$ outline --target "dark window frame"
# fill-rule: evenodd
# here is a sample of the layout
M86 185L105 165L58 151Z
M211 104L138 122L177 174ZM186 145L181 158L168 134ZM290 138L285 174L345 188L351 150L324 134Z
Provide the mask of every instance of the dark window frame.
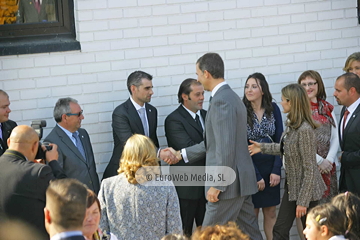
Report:
M0 56L37 53L52 52L63 51L80 50L80 43L76 39L74 14L74 0L57 0L58 16L58 22L22 24L0 25Z
M360 25L360 0L357 0L357 8L358 22Z

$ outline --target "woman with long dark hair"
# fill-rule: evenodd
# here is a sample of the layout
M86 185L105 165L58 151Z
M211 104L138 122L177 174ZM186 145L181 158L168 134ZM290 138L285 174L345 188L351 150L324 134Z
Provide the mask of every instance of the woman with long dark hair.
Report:
M247 79L245 85L243 101L247 109L247 129L248 139L259 142L268 143L275 142L279 143L280 138L283 131L283 125L280 110L276 103L272 102L272 96L269 90L268 84L263 74L259 73L253 73ZM282 164L279 156L270 155L259 153L252 156L258 183L258 192L251 197L255 208L255 212L257 216L261 207L264 217L264 230L267 239L272 239L272 232L276 219L276 207L280 202L280 186L281 168Z

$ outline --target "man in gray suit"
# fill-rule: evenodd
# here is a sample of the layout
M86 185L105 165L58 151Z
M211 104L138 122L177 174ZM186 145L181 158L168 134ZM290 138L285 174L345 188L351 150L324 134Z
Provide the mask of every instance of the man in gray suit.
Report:
M246 109L243 103L239 97L229 86L224 79L224 65L223 61L219 55L215 53L207 53L198 59L196 66L196 72L198 76L198 81L202 83L205 90L211 91L210 105L207 114L205 122L205 141L201 143L181 150L181 157L177 154L178 158L182 158L187 162L193 162L203 158L206 154L206 166L226 166L232 168L236 174L236 179L231 185L225 186L205 186L205 192L208 201L203 226L219 224L224 224L230 221L235 221L243 231L249 235L251 239L256 240L262 239L255 214L251 196L258 191L254 167L248 151L247 134L247 127Z
M84 118L83 111L77 101L77 100L67 97L69 98L60 98L57 102L54 109L54 118L57 123L56 125L44 141L57 144L59 155L58 161L68 178L74 178L87 185L92 190L97 194L100 188L98 176L96 170L93 151L89 136L86 130L81 128L81 122Z

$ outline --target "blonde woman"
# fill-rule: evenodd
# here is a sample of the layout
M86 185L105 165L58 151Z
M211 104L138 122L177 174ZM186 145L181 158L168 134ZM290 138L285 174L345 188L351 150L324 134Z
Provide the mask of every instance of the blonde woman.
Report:
M182 233L182 225L180 215L179 203L176 191L172 182L162 182L160 186L153 182L139 184L135 178L135 174L137 170L144 166L158 166L158 161L155 146L149 138L143 135L135 134L126 141L122 155L118 171L119 175L102 180L99 197L101 208L101 229L112 232L119 239L161 239L164 235L172 233Z
M249 141L254 144L249 146L249 151L251 155L261 152L274 155L281 155L286 174L285 185L285 189L277 219L273 231L273 239L289 239L289 232L295 218L301 218L304 227L305 225L306 215L308 210L317 205L317 201L321 199L326 188L325 184L318 169L316 159L316 140L314 130L317 126L311 115L310 103L307 95L303 87L298 84L290 84L282 89L281 104L283 108L283 112L287 114L286 129L281 138L279 143L261 143Z
M346 59L345 65L343 69L346 72L350 72L355 74L359 76L360 78L360 52L356 52L352 54Z

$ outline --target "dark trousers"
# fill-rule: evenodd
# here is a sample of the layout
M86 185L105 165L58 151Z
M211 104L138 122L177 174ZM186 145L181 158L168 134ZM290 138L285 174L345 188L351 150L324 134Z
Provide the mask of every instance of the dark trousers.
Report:
M296 218L296 201L289 201L289 197L288 192L287 185L285 182L285 186L284 193L277 218L275 225L273 229L273 240L289 240L289 233L292 226L295 218ZM307 213L308 213L310 209L318 205L318 201L313 201L309 203L309 208L307 208ZM304 227L305 229L306 215L300 218Z
M192 234L194 219L197 227L202 225L205 213L206 207L206 200L203 196L199 199L179 199L180 207L180 211L182 222L184 234L185 236L190 237Z

